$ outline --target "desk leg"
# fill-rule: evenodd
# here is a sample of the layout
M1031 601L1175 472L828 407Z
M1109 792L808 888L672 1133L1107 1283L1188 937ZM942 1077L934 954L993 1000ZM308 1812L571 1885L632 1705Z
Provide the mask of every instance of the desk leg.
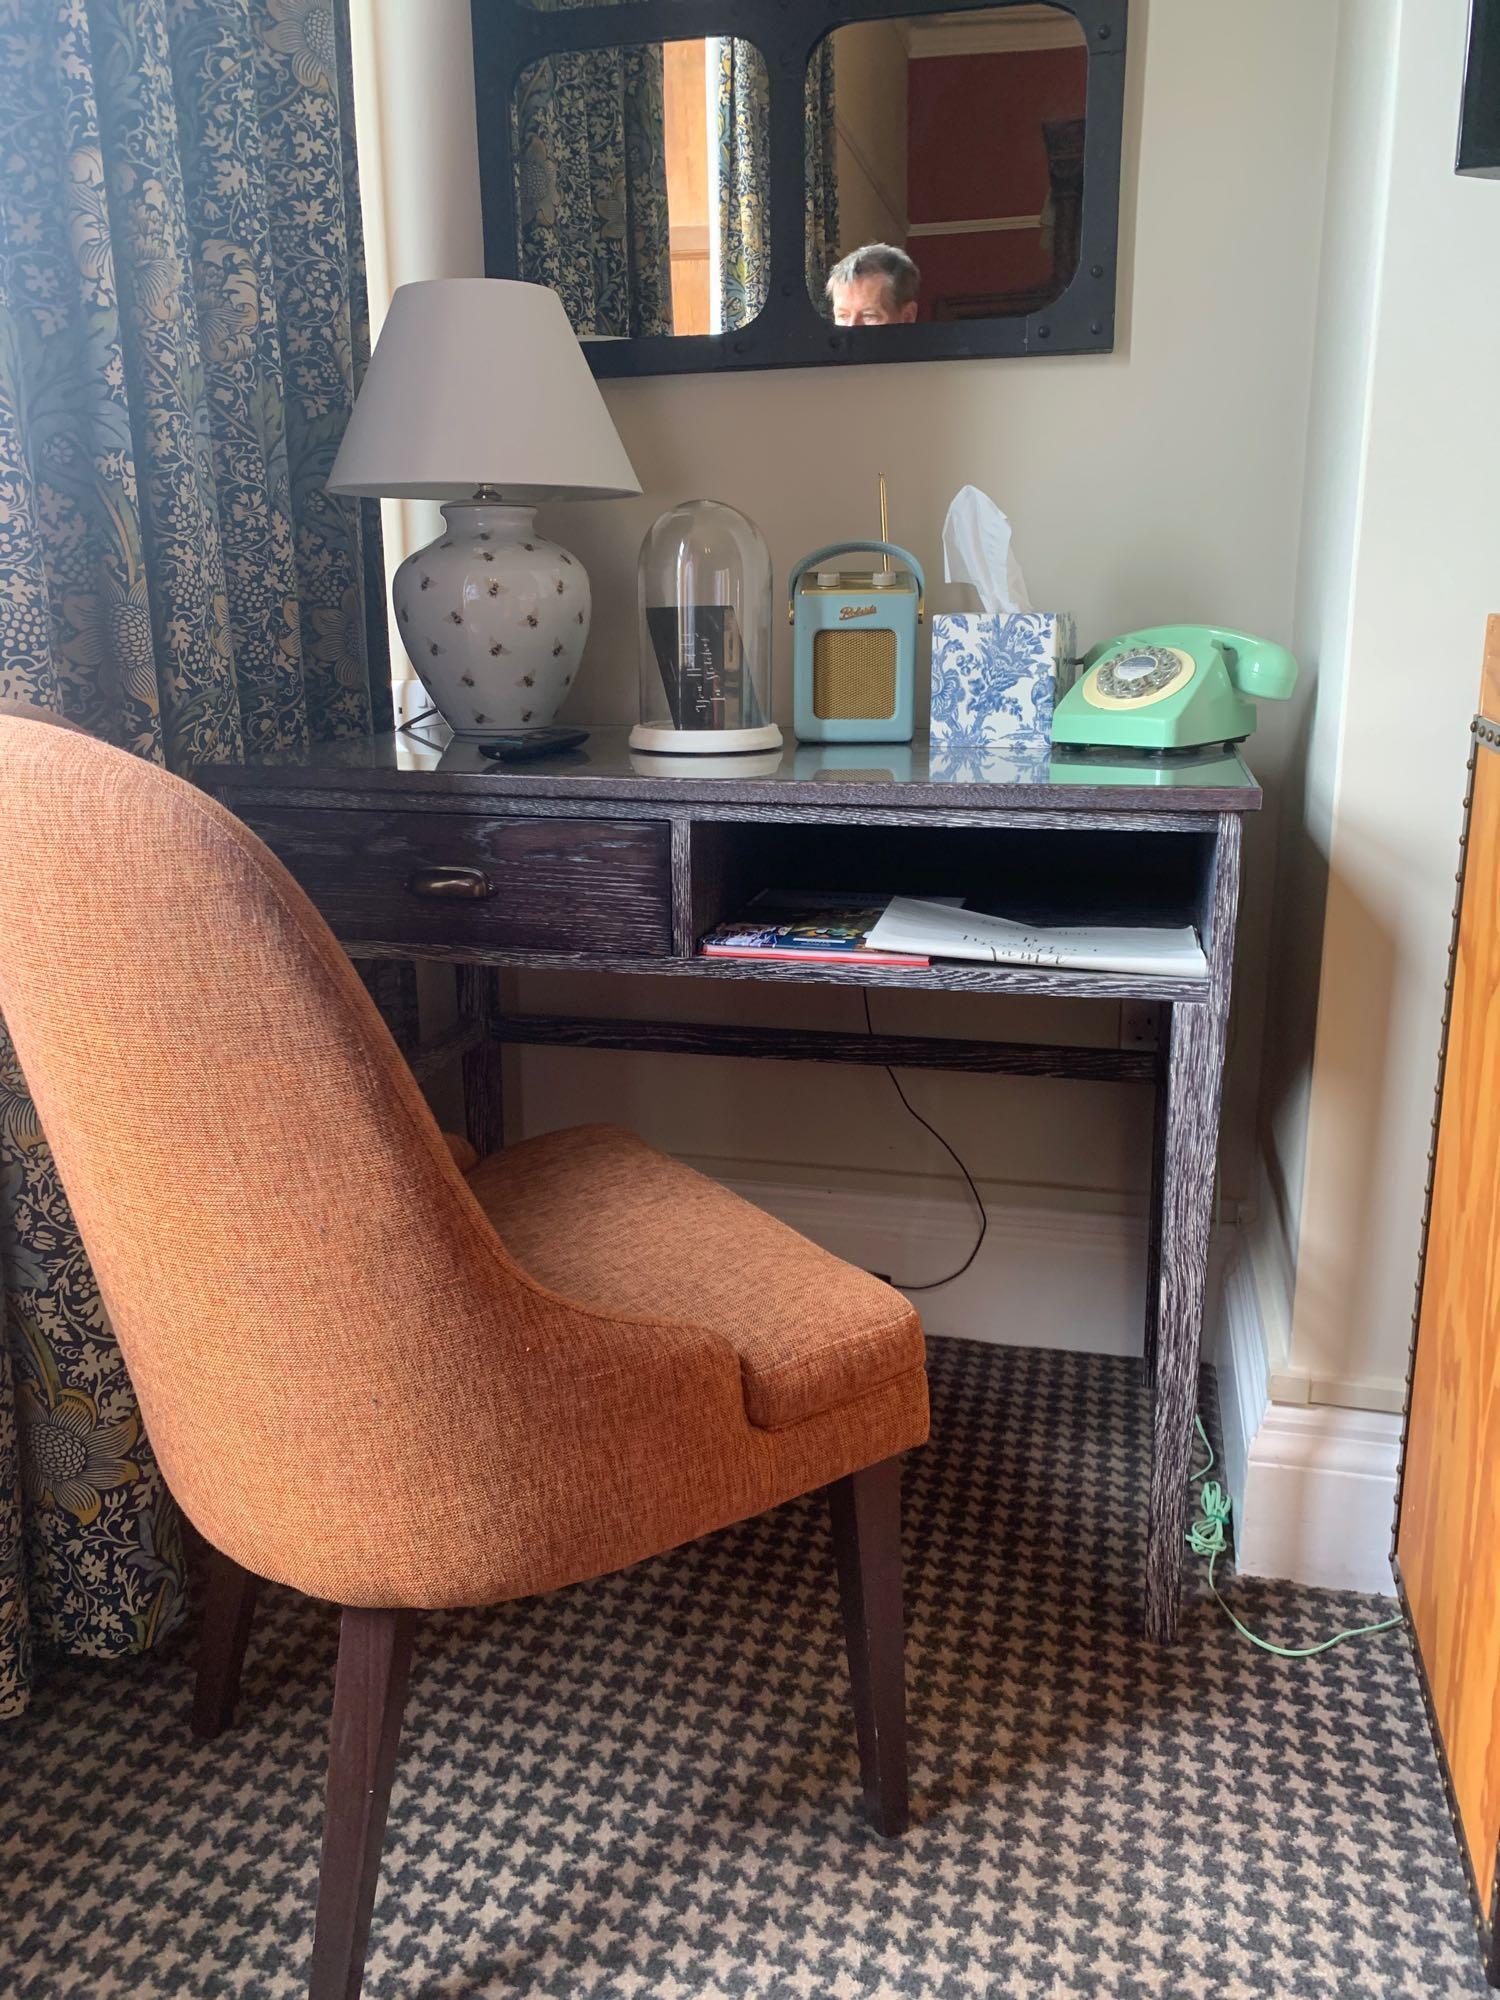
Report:
M1146 1628L1152 1641L1170 1641L1176 1634L1197 1395L1206 1274L1210 1242L1228 997L1216 997L1205 1003L1172 1006L1164 1117L1162 1226L1159 1265L1153 1455L1147 1543Z
M462 1057L462 1080L467 1136L481 1157L504 1147L502 1067L503 1049L489 1034ZM457 998L460 1018L477 1018L487 1027L499 1008L499 974L490 966L461 964L457 968Z
M1147 1249L1142 1380L1148 1390L1155 1391L1160 1303L1161 1256L1162 1251L1165 1150L1167 1114L1167 1082L1165 1064L1159 1064L1153 1092L1151 1172L1147 1216ZM1162 1015L1163 1027L1170 1027L1171 1009L1164 1009Z

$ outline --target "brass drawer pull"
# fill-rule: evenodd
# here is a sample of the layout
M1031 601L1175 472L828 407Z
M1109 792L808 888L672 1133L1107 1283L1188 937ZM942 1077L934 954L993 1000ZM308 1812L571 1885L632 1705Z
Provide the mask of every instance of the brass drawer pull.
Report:
M487 900L496 894L494 882L482 869L470 866L449 865L416 870L407 877L406 890L414 896L432 900Z

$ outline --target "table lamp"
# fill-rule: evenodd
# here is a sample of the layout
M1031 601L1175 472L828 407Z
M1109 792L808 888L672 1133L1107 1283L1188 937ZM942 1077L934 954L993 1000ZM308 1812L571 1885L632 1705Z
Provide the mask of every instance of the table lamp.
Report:
M405 284L395 291L327 484L330 493L442 501L445 531L399 566L391 586L398 627L418 678L457 737L550 724L577 672L590 628L589 580L579 559L535 533L534 509L547 500L634 496L641 488L557 294L539 285L494 279L437 279Z

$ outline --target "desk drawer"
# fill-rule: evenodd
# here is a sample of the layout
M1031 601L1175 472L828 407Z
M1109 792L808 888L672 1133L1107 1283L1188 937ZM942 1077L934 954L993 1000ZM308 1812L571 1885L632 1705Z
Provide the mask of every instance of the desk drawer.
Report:
M669 825L665 822L551 817L503 817L410 811L262 808L246 801L239 815L276 853L313 900L341 941L453 948L476 946L534 952L666 955L672 950Z

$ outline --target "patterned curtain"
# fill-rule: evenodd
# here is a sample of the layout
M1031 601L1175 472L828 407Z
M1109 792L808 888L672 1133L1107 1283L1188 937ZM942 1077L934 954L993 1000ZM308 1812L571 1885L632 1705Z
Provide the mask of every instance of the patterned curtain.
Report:
M764 305L769 285L769 81L764 60L758 48L743 40L719 37L709 44L709 66L717 65L717 176L717 214L712 219L718 292L718 330L733 331L751 322Z
M762 309L768 292L770 257L769 198L769 80L761 51L746 41L724 38L711 43L710 61L718 64L716 245L721 328L730 332L748 324ZM821 309L827 273L840 254L836 171L834 37L820 43L809 65L805 88L805 267L809 293Z
M576 333L626 337L673 332L662 47L656 45L555 55L532 66L522 78L512 116L512 136L517 166L517 217L520 276L558 291ZM545 12L600 0L531 0Z
M368 347L344 0L0 0L0 695L39 703L140 754L167 763L268 753L390 725L381 618L365 627L365 592L382 589L373 515L322 490ZM142 1651L174 1624L183 1606L180 1532L10 1044L0 1030L0 1242L6 1339L0 1342L0 1717L25 1707L33 1642L98 1659Z
M825 309L827 276L841 253L835 139L835 35L829 35L820 43L809 66L806 87L804 162L806 194L806 275L809 294L820 310Z

